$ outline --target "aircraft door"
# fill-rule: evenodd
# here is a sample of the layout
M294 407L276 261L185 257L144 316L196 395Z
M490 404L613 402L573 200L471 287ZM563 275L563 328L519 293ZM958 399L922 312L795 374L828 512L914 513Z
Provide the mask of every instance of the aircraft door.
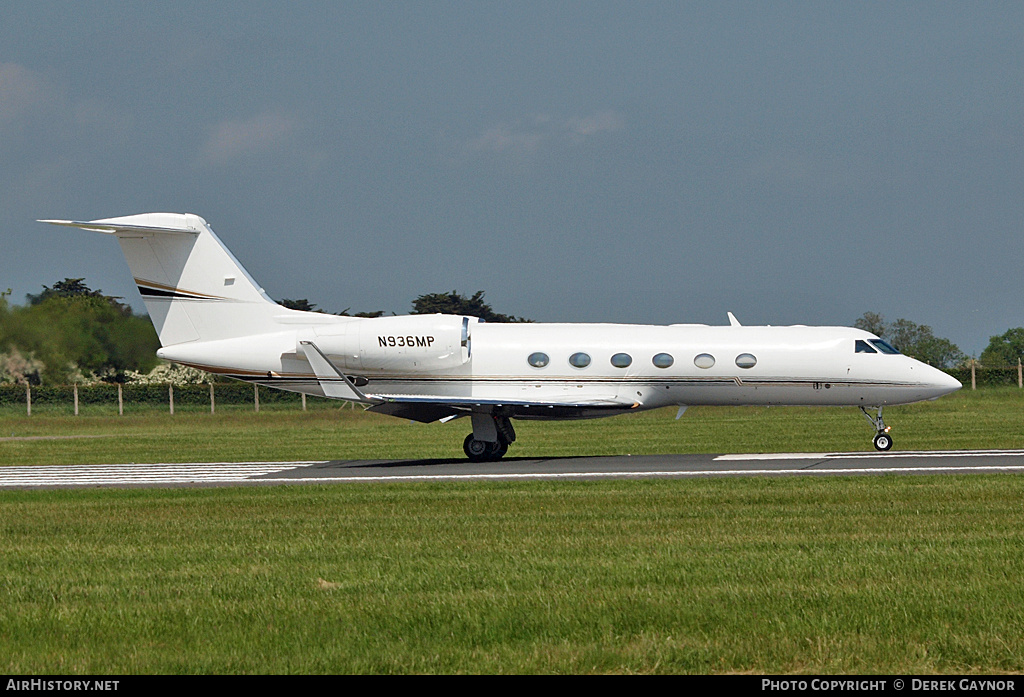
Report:
M612 369L616 371L618 379L615 397L618 400L626 402L635 402L642 401L641 396L637 394L641 389L638 385L640 374L640 364L634 355L622 353L611 356Z

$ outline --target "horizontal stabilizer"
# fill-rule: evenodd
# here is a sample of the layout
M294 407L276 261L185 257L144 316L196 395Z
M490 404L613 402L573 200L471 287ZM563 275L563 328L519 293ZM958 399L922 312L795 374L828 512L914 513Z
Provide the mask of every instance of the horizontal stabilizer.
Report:
M85 221L53 220L38 220L38 222L68 227L72 227L109 234L127 233L148 234L163 233L197 235L199 231L186 228L148 226L135 224L124 224L115 222L116 218L109 220Z
M380 402L381 400L368 397L359 390L350 379L341 372L337 368L316 345L308 341L299 341L300 346L311 366L326 397L371 404Z

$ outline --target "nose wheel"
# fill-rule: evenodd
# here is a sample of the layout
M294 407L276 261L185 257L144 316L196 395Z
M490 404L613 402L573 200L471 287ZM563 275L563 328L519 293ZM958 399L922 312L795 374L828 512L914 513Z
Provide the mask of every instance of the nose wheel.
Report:
M874 437L873 442L876 449L880 451L886 451L890 450L893 444L891 436L886 433L879 433Z
M886 426L882 417L883 407L878 407L877 412L877 416L873 416L863 407L859 407L866 419L876 428L876 434L873 440L874 447L880 451L887 451L891 449L893 445L893 440L889 432L891 427Z

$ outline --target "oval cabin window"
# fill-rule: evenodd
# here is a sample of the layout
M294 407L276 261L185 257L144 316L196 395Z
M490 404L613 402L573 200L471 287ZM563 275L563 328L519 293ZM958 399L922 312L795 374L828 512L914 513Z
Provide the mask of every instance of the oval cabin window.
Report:
M670 354L664 353L659 353L653 357L652 361L655 366L659 368L669 368L674 362L674 358Z
M611 357L611 365L618 368L625 368L631 365L632 359L630 355L625 353L617 353Z
M756 357L748 353L737 355L736 361L736 365L741 368L746 369L752 368L756 365L757 361Z
M549 359L548 355L542 352L534 352L528 358L528 363L532 366L538 368L544 367L549 364Z
M698 368L707 369L713 367L715 364L715 358L711 354L703 353L695 357L694 363Z
M569 364L577 368L583 368L588 366L591 362L591 358L587 353L579 352L571 355L569 359Z

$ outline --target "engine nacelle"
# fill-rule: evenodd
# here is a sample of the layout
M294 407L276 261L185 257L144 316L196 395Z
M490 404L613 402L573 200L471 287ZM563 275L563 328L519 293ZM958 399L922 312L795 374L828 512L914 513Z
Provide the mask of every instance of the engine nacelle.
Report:
M399 372L427 372L456 368L469 361L471 353L471 331L478 318L436 314L371 318L314 328L312 340L341 369L369 374Z

